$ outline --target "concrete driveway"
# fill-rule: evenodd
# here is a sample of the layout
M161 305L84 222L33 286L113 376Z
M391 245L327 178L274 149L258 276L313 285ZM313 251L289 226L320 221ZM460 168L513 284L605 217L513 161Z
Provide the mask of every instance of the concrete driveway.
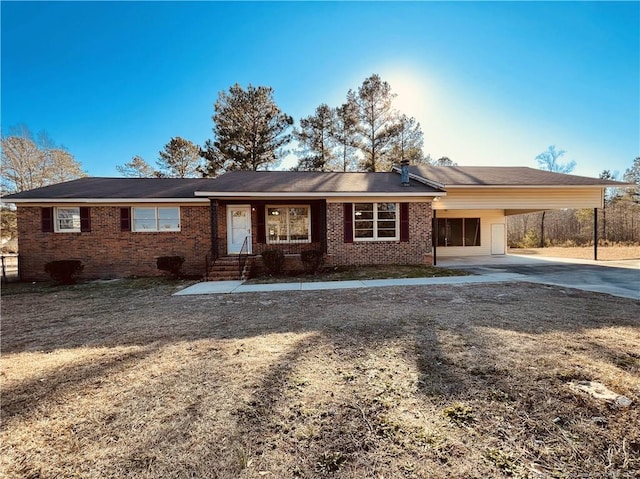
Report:
M640 260L600 261L527 256L523 255L491 256L463 258L438 258L438 266L456 269L462 269L477 274L513 273L518 275L518 280L579 289L603 293L640 300Z

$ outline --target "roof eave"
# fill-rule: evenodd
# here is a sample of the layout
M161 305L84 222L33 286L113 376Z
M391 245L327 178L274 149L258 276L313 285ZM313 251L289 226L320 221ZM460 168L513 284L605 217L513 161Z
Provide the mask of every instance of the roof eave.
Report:
M25 204L34 203L96 203L100 204L107 203L205 203L205 198L195 198L191 197L187 198L169 198L155 197L153 198L34 198L12 199L1 199L1 203L12 203L16 204L27 203Z
M389 196L408 197L425 196L429 197L446 196L446 192L430 192L420 191L394 192L392 191L386 192L289 192L217 192L195 191L195 196L202 197L231 198L240 197L245 198L258 197L281 198L307 198L344 197L372 197Z
M514 188L523 189L556 188L560 189L588 188L626 188L636 186L632 184L614 185L591 184L575 185L561 185L539 184L533 185L511 184L502 185L488 184L481 185L475 184L474 185L468 184L447 184L446 189L470 188L477 189L486 188L499 189Z

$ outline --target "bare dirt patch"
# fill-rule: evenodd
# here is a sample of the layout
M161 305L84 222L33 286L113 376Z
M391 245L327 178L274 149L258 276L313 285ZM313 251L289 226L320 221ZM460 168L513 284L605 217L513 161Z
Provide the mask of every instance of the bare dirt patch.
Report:
M594 251L593 246L588 247L556 247L534 248L509 248L509 254L520 254L579 259L593 259ZM627 246L618 245L614 246L598 246L598 260L604 260L602 261L613 260L640 259L640 246Z
M498 477L636 477L640 471L640 303L629 299L526 283L362 289L351 290L171 297L177 283L138 283L128 281L82 287L40 289L2 297L2 428L0 432L0 476L11 478L36 477L196 477L229 478L340 477L475 478ZM596 381L633 401L625 408L569 387L572 381Z

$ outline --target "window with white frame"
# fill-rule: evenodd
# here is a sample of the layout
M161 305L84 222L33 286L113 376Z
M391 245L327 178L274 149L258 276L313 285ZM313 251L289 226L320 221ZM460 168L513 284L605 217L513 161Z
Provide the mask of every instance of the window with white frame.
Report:
M282 243L311 243L311 229L310 208L306 205L300 206L266 206L267 243L271 244Z
M80 207L57 207L55 210L54 224L55 232L81 232Z
M133 222L132 220L133 231L138 232L178 231L180 231L180 207L134 207L132 210Z
M398 207L398 203L354 203L353 208L354 241L358 241L389 240L387 241L398 240L399 236L399 229L398 225L399 221Z

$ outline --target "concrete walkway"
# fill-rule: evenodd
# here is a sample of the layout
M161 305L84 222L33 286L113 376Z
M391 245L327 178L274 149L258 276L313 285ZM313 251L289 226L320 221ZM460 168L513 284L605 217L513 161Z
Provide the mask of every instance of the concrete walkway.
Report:
M316 282L294 282L259 284L246 284L242 281L214 281L197 283L174 294L175 296L234 293L330 290L353 288L367 288L391 286L416 286L524 281L604 293L640 300L640 260L601 261L555 258L524 255L503 255L462 258L442 258L438 260L438 266L472 272L474 276L466 276L338 281Z
M293 282L258 284L246 284L242 281L213 281L197 283L178 292L173 295L187 295L233 293L285 291L303 291L382 287L389 286L411 286L478 283L511 281L516 280L519 275L508 273L495 273L480 275L425 278L378 279L368 280L332 281L320 282Z

